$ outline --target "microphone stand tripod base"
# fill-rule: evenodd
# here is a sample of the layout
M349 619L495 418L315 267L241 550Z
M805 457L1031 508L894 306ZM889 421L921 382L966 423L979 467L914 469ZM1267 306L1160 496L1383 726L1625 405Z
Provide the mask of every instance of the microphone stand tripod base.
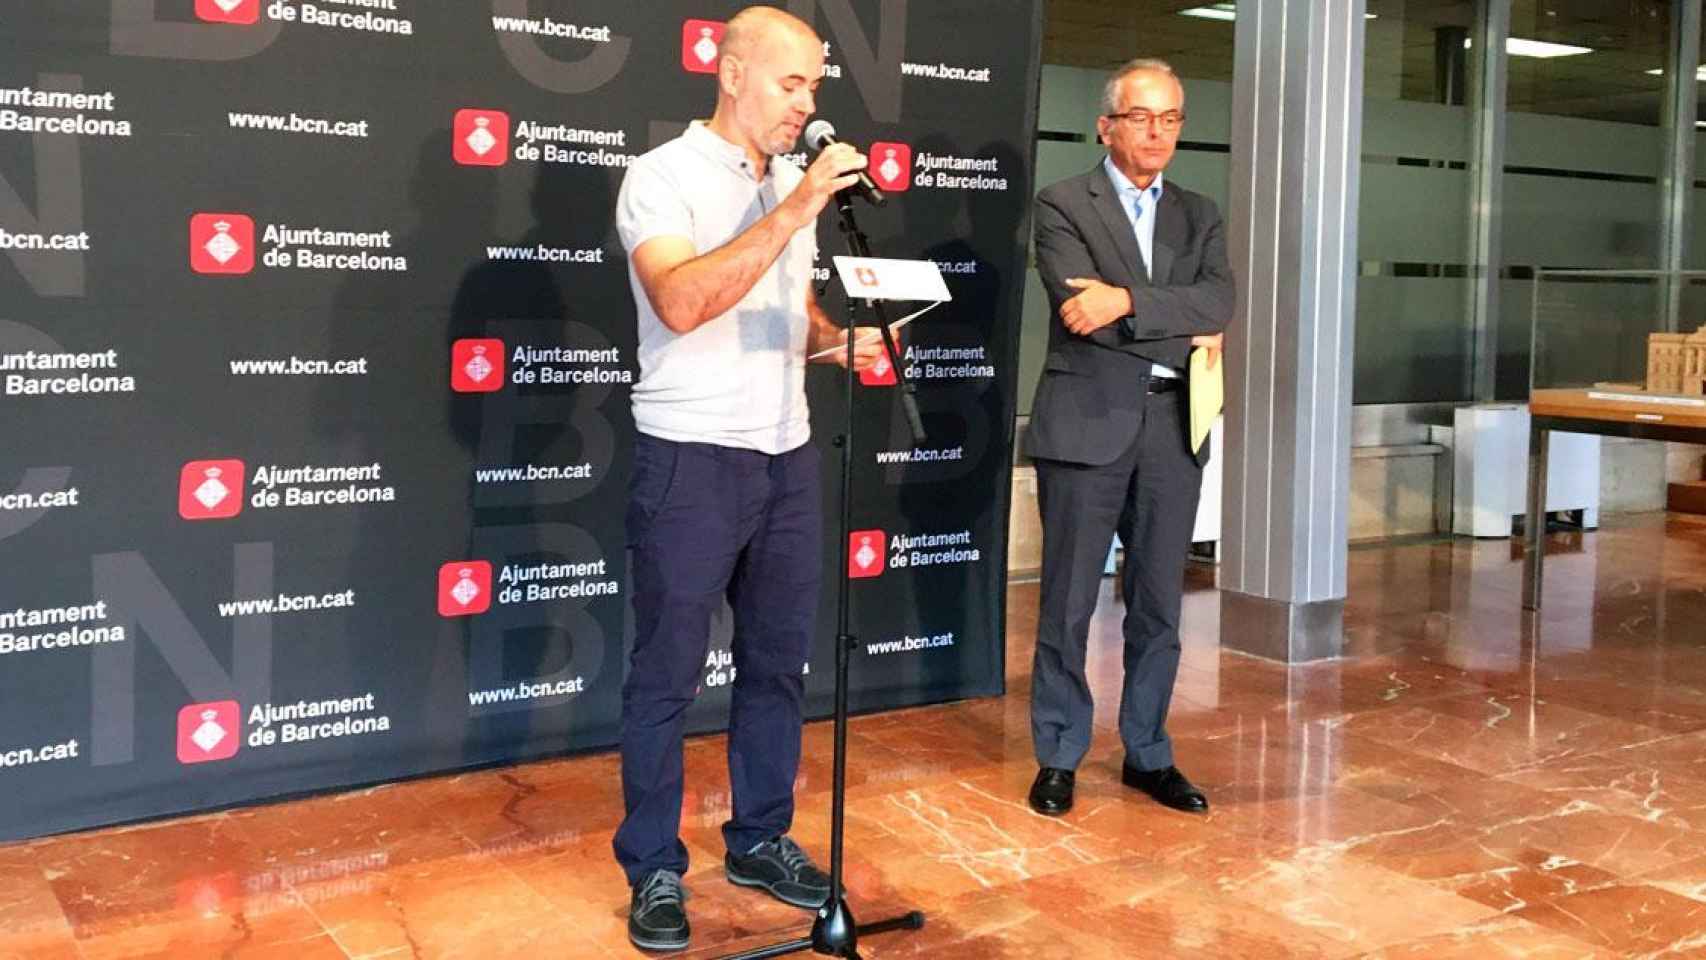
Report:
M857 928L844 897L837 897L832 904L820 909L811 934L813 950L819 954L842 957L857 957Z
M857 938L862 935L873 935L896 930L920 930L926 925L923 912L915 911L891 919L863 925L856 925L844 899L837 899L833 904L820 909L809 937L781 943L725 957L721 960L764 960L809 951L824 956L861 960L857 948Z
M831 900L819 908L810 936L724 957L720 960L761 960L809 951L820 955L859 960L857 937L891 931L923 929L926 917L918 911L862 926L856 924L847 905L843 884L850 659L858 643L850 630L851 613L849 551L839 550L841 561L837 598L834 728L835 740L831 801L830 880ZM855 376L852 352L856 337L858 301L849 296L845 323L846 347L844 431L835 442L840 451L840 508L838 544L850 541L852 526L852 483ZM869 242L854 220L850 196L844 191L837 198L843 233L853 256L870 257ZM892 336L884 336L885 350L903 383L907 385ZM888 322L880 303L869 304L878 316L880 328L887 334ZM920 438L922 433L915 408L908 407L908 418Z
M843 897L820 910L812 931L812 948L817 954L857 959L857 936L876 934L894 930L920 930L926 922L923 912L915 911L887 920L861 926L856 925Z

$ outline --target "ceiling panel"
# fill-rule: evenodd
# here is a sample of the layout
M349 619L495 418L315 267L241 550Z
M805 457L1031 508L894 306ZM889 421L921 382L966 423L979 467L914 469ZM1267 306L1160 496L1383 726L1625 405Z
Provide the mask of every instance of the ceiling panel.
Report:
M1508 57L1508 104L1514 110L1657 125L1661 114L1664 79L1645 72L1662 66L1671 17L1669 0L1512 0L1511 35L1593 48L1593 53L1544 60L1525 57ZM1043 57L1047 63L1108 70L1137 55L1167 58L1182 75L1197 79L1231 81L1234 23L1181 16L1180 11L1203 4L1186 0L1049 0ZM1442 29L1468 30L1474 15L1474 4L1458 0L1369 0L1367 10L1383 20L1384 45L1371 45L1367 72L1382 79L1381 89L1410 100L1436 100L1436 38Z

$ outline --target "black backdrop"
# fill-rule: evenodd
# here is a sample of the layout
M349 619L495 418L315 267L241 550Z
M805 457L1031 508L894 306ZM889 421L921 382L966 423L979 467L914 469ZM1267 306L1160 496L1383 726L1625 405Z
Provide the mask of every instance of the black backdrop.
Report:
M714 87L694 46L742 3L612 0L54 0L0 12L0 562L0 840L614 744L629 619L622 527L632 425L626 393L636 371L632 303L610 213L625 163L709 112ZM894 144L898 201L863 218L880 255L938 260L956 299L912 327L906 340L931 440L915 451L891 390L872 382L859 390L854 544L829 543L824 568L869 542L855 596L854 707L860 711L1001 692L1004 579L1017 339L1038 74L1039 0L793 0L831 46L819 110L850 140ZM844 411L835 367L808 373L815 441L826 451L826 518L836 514L833 435ZM834 579L829 574L808 681L811 712L826 714L831 694ZM727 706L727 618L714 642L694 729L720 728ZM828 216L819 227L825 268L842 243Z

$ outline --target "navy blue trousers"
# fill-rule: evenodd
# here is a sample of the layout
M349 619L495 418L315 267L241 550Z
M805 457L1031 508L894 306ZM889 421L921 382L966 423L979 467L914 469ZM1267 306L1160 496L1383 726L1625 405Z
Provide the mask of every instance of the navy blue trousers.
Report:
M820 454L811 444L777 455L707 444L670 442L640 433L636 440L627 524L636 635L623 695L621 758L626 817L613 838L614 852L632 885L660 867L686 874L689 854L679 837L684 788L683 747L684 718L704 675L712 619L726 598L734 616L732 701L727 751L734 811L722 830L728 850L741 852L790 830L794 811L793 791L800 757L804 668L817 613L823 559Z

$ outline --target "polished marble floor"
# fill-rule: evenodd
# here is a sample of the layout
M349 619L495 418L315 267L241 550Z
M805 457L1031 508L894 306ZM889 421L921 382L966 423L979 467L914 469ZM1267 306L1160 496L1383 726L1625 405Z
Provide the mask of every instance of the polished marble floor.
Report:
M1210 568L1193 570L1183 665L1171 718L1180 764L1212 796L1213 813L1199 818L1160 809L1121 787L1112 709L1103 709L1074 812L1061 820L1032 815L1022 797L1033 773L1025 696L1037 596L1033 584L1012 587L1007 698L861 717L853 723L848 885L863 918L919 907L931 917L924 932L868 939L867 958L1324 957L1461 958L1706 957L1706 522L1654 514L1551 538L1546 612L1536 619L1519 614L1520 562L1509 541L1457 541L1359 548L1351 553L1350 660L1291 670L1221 650ZM0 958L148 958L633 957L624 935L626 895L608 843L620 807L616 758L602 754L0 848ZM688 880L697 958L798 934L806 916L722 880L718 828L728 804L720 738L691 741L686 837L696 862ZM810 725L796 836L821 852L827 836L830 726ZM1117 608L1107 596L1092 635L1094 688L1110 708L1118 688Z

